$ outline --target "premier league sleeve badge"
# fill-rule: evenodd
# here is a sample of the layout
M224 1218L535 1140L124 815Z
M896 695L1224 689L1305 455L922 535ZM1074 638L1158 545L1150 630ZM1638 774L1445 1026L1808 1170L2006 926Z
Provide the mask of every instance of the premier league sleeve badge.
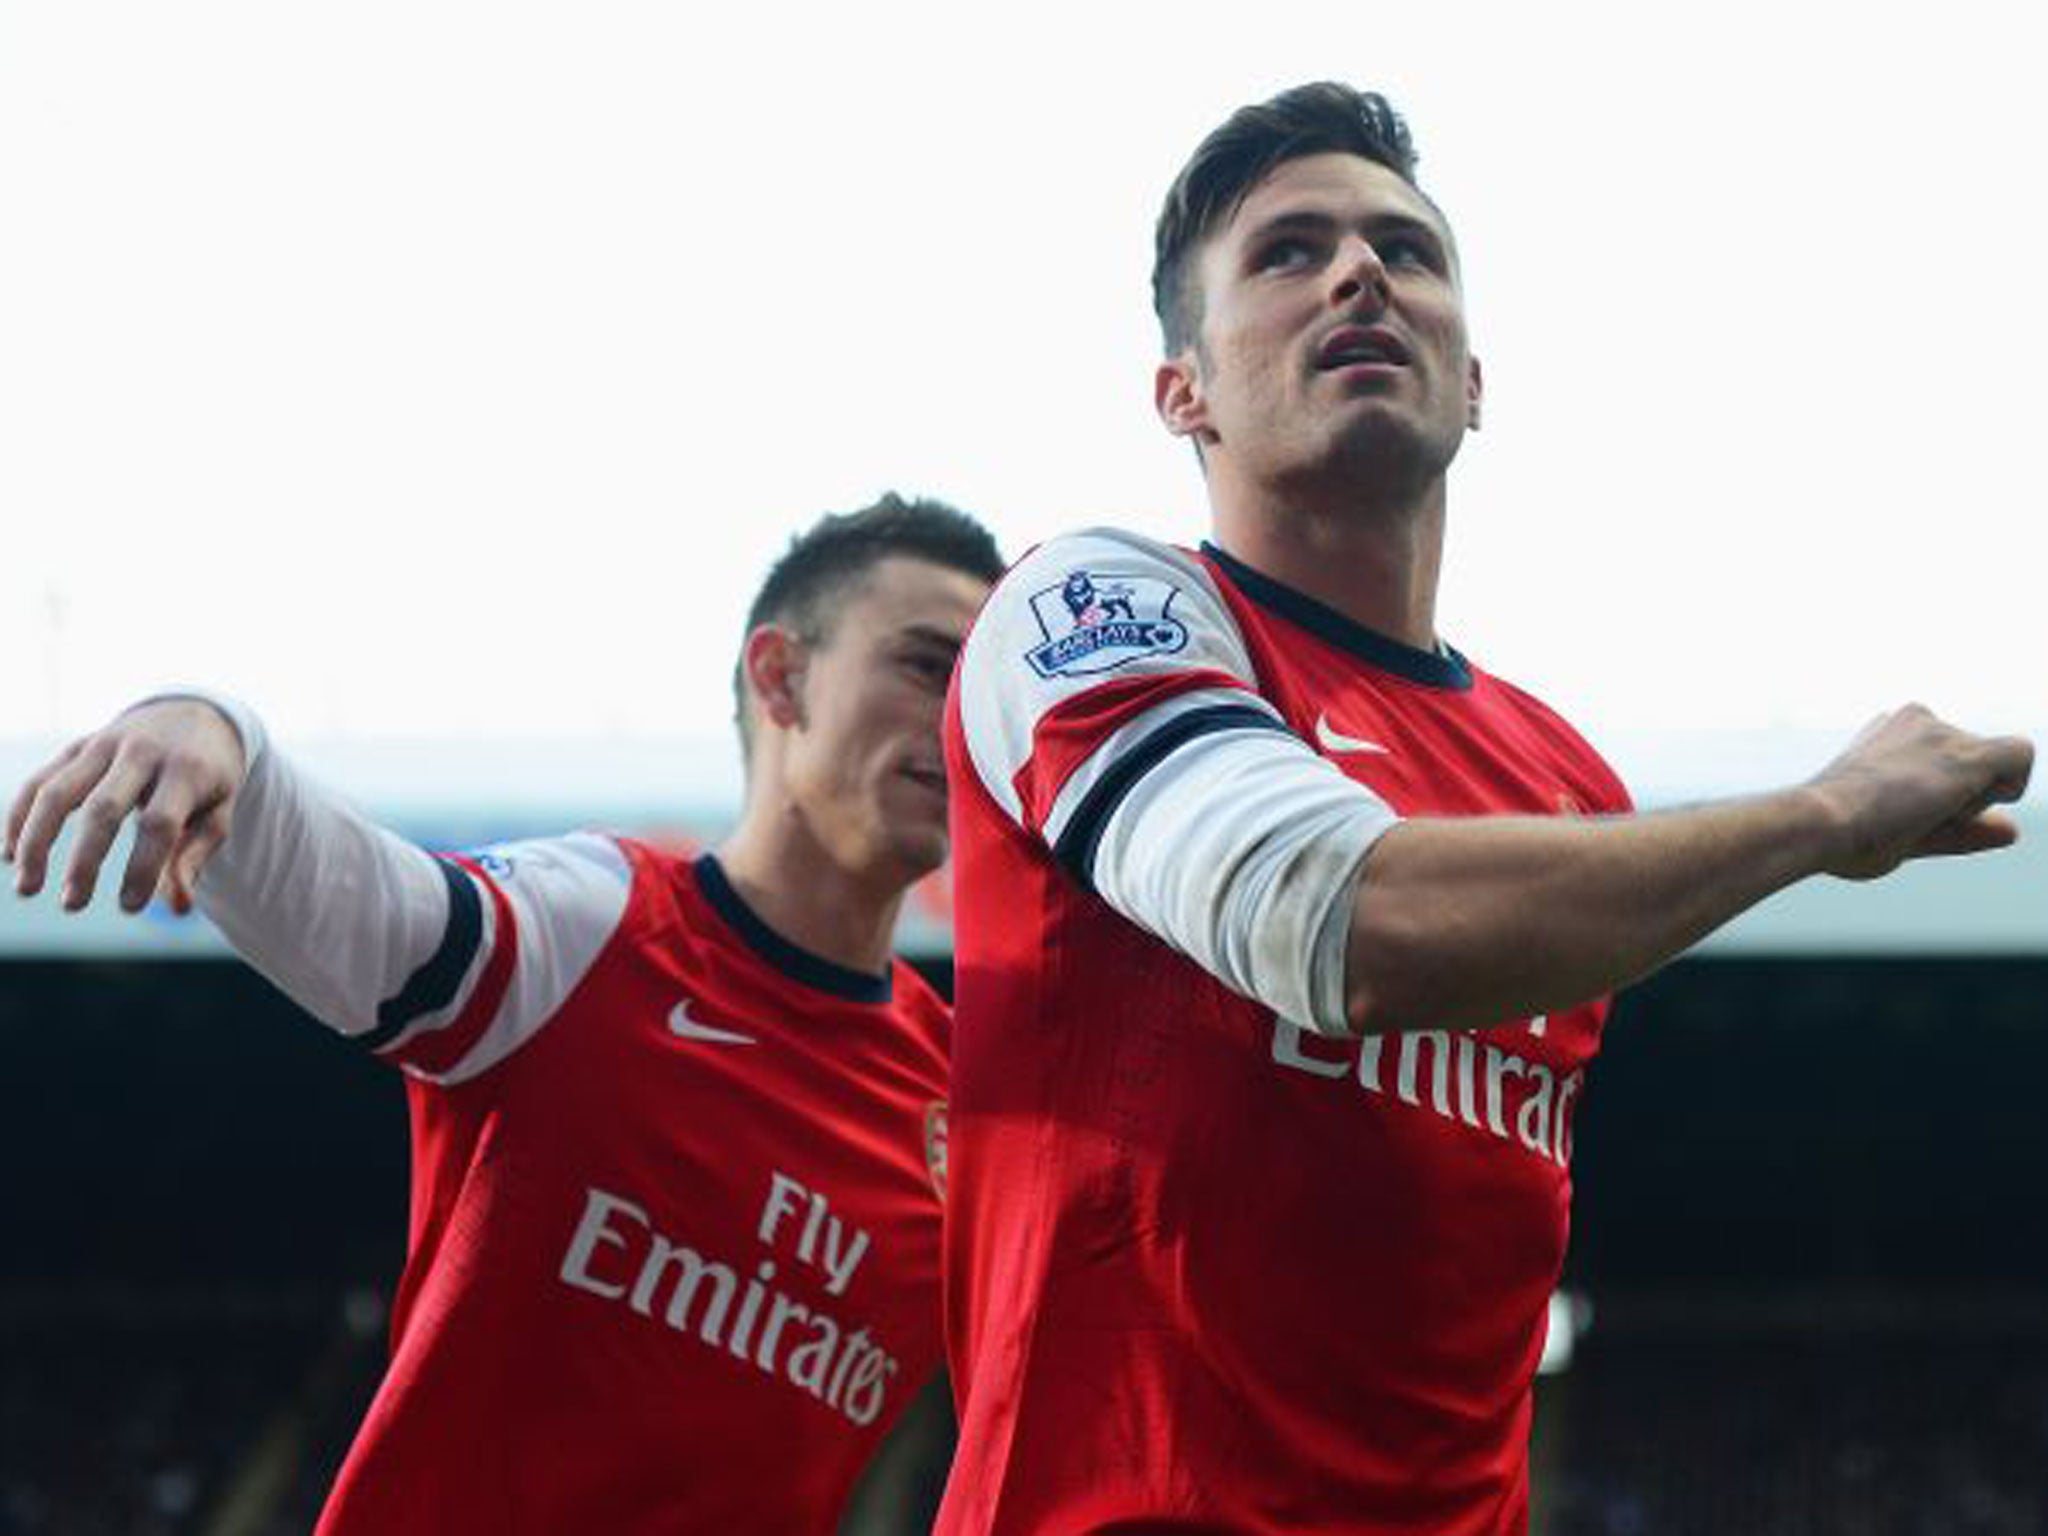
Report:
M1161 578L1141 575L1112 575L1077 568L1067 573L1062 582L1034 593L1029 601L1043 640L1025 653L1031 668L1044 678L1083 676L1110 672L1144 656L1170 654L1182 650L1188 642L1188 628L1171 614L1179 589Z

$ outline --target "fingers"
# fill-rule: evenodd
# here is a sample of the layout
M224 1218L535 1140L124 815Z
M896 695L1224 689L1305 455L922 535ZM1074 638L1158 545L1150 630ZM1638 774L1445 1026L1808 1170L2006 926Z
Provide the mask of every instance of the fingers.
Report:
M66 819L89 795L114 757L115 745L103 737L92 737L75 744L50 765L29 780L18 795L9 820L9 853L16 863L16 890L23 896L35 896L44 886L49 851Z
M167 864L162 879L163 893L173 911L180 916L189 914L194 904L197 880L206 863L228 835L231 821L231 801L215 807L192 825Z
M76 801L77 828L60 895L60 905L67 911L79 911L89 904L96 887L101 866L124 821L149 792L155 779L157 757L123 746L93 784L88 785ZM81 755L81 762L95 756L90 751Z
M1925 852L1964 852L2005 846L2015 835L2006 819L1980 817L1988 808L2020 800L2028 787L2035 755L2032 743L2018 736L1980 736L1952 725L1918 705L1907 705L1873 721L1820 778L1843 790L1852 820L1867 826L1866 845L1880 850L1889 843L1894 858L1923 856Z
M1991 851L2012 846L2020 836L2019 827L2012 817L2000 812L1986 811L1975 815L1958 819L1935 829L1912 848L1907 857L1912 859L1955 856Z
M4 853L5 860L10 863L15 862L24 829L37 794L45 783L77 757L87 744L88 738L79 738L62 749L57 756L29 777L22 785L11 803L6 823Z
M166 760L137 807L136 833L120 890L120 905L132 913L144 907L193 829L201 787L187 774L178 772L173 761Z
M51 851L66 822L76 816L78 825L60 899L67 910L77 911L90 902L102 867L125 819L134 814L137 831L121 883L120 902L129 911L141 910L165 876L174 903L187 908L199 870L224 838L246 764L242 743L230 720L205 700L172 697L148 701L123 713L108 727L71 745L22 785L7 814L5 854L16 863L16 890L26 898L43 890Z
M1991 777L1988 797L1995 803L2013 803L2025 793L2031 776L2035 753L2033 743L2025 738L2010 736L1987 739L1984 743Z
M1904 857L1911 859L1965 855L2011 847L2021 834L2017 823L2010 815L1992 808L2017 801L2026 791L2035 752L2030 741L2019 737L1973 737L1949 727L1944 730L1958 771L1974 781L1967 802L1915 841Z

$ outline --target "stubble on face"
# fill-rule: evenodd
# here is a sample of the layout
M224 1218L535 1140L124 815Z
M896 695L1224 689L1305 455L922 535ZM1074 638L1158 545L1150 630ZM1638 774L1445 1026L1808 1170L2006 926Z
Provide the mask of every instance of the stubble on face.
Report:
M1422 195L1390 170L1354 155L1332 153L1286 161L1251 191L1226 225L1208 240L1197 257L1203 311L1191 357L1205 412L1200 440L1213 485L1218 473L1289 501L1410 501L1440 483L1474 414L1478 377L1467 346L1454 247L1443 219ZM1372 328L1388 335L1405 353L1398 369L1338 371L1321 365L1320 349L1340 327Z

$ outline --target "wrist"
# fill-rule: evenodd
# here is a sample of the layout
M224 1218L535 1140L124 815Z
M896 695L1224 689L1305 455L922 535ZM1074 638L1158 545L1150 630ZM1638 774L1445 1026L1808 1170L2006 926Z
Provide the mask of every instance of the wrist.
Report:
M1795 879L1816 873L1835 871L1854 861L1857 853L1858 812L1853 784L1838 777L1825 777L1785 790L1792 831L1785 845L1801 854Z

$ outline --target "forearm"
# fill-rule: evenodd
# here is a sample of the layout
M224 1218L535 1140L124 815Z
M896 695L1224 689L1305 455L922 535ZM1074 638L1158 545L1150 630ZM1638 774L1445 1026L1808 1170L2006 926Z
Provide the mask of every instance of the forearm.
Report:
M1359 1033L1418 1027L1482 1027L1578 1004L1642 977L1773 892L1824 868L1840 835L1823 799L1808 788L1690 809L1614 819L1511 817L1409 820L1385 832L1369 856L1353 899L1345 968L1346 1022Z
M380 1002L394 995L441 941L449 914L448 886L436 861L319 789L270 748L255 753L237 805L233 830L203 873L197 891L201 907L239 953L308 1011L339 1030L358 1034L375 1026Z

